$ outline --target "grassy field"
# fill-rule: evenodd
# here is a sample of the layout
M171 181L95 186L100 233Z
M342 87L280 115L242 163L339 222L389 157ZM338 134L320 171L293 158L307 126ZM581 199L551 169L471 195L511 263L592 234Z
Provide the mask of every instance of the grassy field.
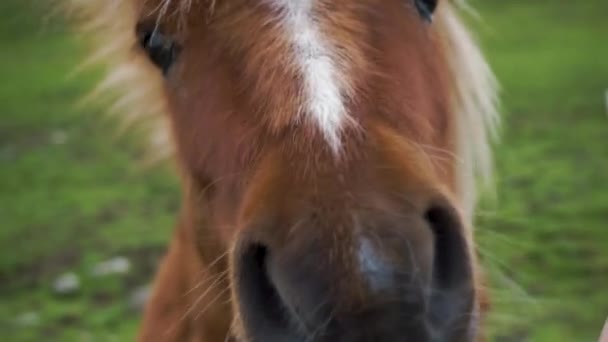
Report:
M0 189L0 338L4 341L123 341L133 337L139 316L127 303L133 290L147 283L169 235L179 203L177 184L168 166L149 170L138 166L138 151L133 137L117 138L112 122L100 119L103 108L74 106L98 78L99 73L71 74L84 55L84 44L68 33L64 24L37 0L2 0L0 26ZM504 114L503 142L497 149L498 202L480 211L478 235L480 252L492 278L494 311L489 323L492 341L595 341L608 314L608 121L604 95L608 87L608 2L604 0L566 1L472 0L483 18L474 25L503 86ZM94 264L116 256L127 256L133 263L129 274L96 278L89 273ZM53 294L52 281L65 271L80 275L80 290L66 297Z

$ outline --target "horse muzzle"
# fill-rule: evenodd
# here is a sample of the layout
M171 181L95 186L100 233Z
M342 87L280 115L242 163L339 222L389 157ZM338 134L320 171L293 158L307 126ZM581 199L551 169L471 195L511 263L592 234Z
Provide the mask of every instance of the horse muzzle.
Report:
M313 341L317 342L394 341L471 341L475 339L476 307L471 257L458 214L448 202L443 200L433 203L416 205L400 211L376 210L323 215L318 211L304 215L291 223L272 220L243 229L233 253L233 282L236 310L247 341L278 342Z

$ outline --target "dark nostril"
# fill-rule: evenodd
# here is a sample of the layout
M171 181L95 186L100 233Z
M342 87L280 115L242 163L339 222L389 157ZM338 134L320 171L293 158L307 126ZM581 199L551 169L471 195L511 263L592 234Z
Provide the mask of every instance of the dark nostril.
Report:
M433 266L433 279L437 285L443 288L451 288L459 285L463 282L467 282L470 277L469 255L460 222L458 218L452 210L437 206L427 211L426 218L430 225L435 237L435 256Z
M283 314L284 310L279 296L268 275L268 265L269 251L267 247L261 244L253 243L243 248L237 261L235 267L235 276L239 278L236 282L236 290L240 303L240 308L243 321L248 331L254 331L267 330L268 336L281 335L287 331L288 327L288 323Z
M472 309L473 297L473 279L470 253L464 235L464 231L459 217L453 208L447 205L433 206L427 211L425 217L434 233L434 253L431 290L430 313L431 322L437 327L457 326L462 324L458 320L468 316Z

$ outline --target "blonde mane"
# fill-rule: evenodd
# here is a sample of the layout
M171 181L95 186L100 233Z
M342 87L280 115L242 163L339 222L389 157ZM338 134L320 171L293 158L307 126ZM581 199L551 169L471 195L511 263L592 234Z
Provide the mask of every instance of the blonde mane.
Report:
M493 190L493 172L492 141L496 138L500 120L498 108L498 83L490 67L477 44L459 17L456 9L450 4L441 12L439 29L448 53L447 57L450 64L452 79L454 83L453 98L457 119L457 126L459 193L462 200L464 213L470 224L473 218L478 192L478 185L482 188ZM458 5L467 9L467 4L459 0Z
M173 152L173 145L166 113L167 109L162 78L135 48L138 43L133 32L138 16L135 1L113 0L69 0L71 4L70 8L79 12L79 16L87 18L84 30L90 33L96 51L87 63L102 64L107 68L107 75L89 98L94 100L112 98L113 104L109 111L118 116L124 128L147 130L149 139L147 143L150 158L157 161L169 158ZM493 169L491 146L499 124L499 114L497 108L497 82L481 51L459 17L459 12L467 4L457 0L455 4L444 2L435 19L442 43L446 50L454 84L453 103L457 116L458 171L459 193L463 207L463 213L468 223L472 223L478 190L478 185L491 186ZM162 0L157 9L159 15L171 15L188 12L196 0ZM213 7L216 0L208 0L209 5Z

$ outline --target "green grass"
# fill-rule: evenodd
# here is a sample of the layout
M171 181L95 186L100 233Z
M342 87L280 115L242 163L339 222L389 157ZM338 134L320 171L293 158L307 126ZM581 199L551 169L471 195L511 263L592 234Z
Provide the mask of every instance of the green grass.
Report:
M165 167L148 171L137 166L138 150L129 138L115 139L113 123L99 119L104 109L74 105L94 84L100 73L70 74L84 56L84 45L67 32L64 24L36 0L4 0L0 2L0 43L0 202L0 337L8 341L58 340L63 341L123 341L133 337L139 317L124 304L131 289L148 281L157 258L170 235L179 202L178 184ZM497 147L498 204L480 211L478 232L479 247L492 281L494 308L488 325L494 341L595 341L608 314L608 149L608 119L603 97L608 85L608 20L608 3L604 0L567 1L473 0L483 20L473 23L503 86L504 123L502 144ZM116 255L128 255L134 262L135 271L126 278L112 277L100 281L87 275L92 264ZM83 277L80 293L64 298L53 295L50 289L52 278L65 271L74 271ZM15 323L15 318L27 312L38 312L41 321L25 328Z
M145 284L150 276L157 256L162 251L170 235L179 201L176 182L167 170L146 170L138 166L137 148L127 139L117 139L112 122L101 119L102 109L91 107L84 109L75 105L93 85L99 73L73 75L74 67L83 61L84 47L68 32L58 16L48 16L48 7L41 7L39 1L0 1L0 37L3 47L0 51L0 172L0 338L8 341L83 340L89 335L105 342L115 336L129 336L134 332L137 314L129 311L124 303L133 287ZM137 262L134 273L124 279L110 277L101 281L88 276L92 264L116 255L127 255ZM50 290L53 278L64 271L74 271L82 275L82 292L70 298L58 298ZM14 323L15 318L27 312L38 312L41 321L33 327L20 327Z
M495 211L481 212L478 233L480 248L487 264L492 269L495 305L491 327L500 341L595 341L608 314L608 229L608 143L608 118L604 95L608 87L608 23L605 16L608 11L608 1L567 2L555 1L478 1L478 9L484 15L479 32L489 57L503 86L505 124L502 144L497 150L499 200Z

